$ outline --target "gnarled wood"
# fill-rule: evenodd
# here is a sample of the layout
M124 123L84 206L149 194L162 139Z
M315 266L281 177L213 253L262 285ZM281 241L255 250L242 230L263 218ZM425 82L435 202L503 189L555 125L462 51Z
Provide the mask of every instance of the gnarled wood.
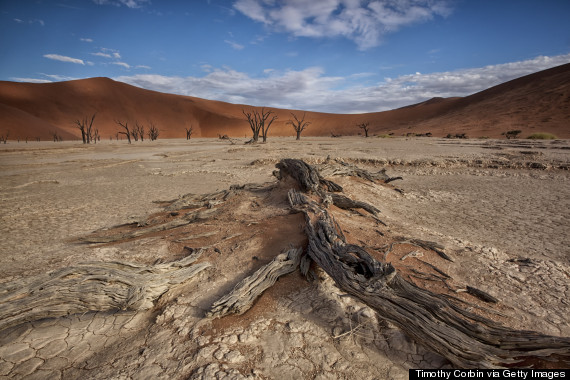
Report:
M302 249L292 249L275 257L272 261L238 283L232 291L221 298L213 304L206 316L217 318L230 314L242 314L248 310L253 304L256 299L267 289L274 285L278 278L286 274L293 272L299 266Z
M526 360L536 361L547 360L551 357L570 363L570 338L550 336L531 331L510 329L484 317L468 311L444 296L419 287L403 279L391 264L378 262L362 247L347 243L341 229L330 213L317 200L291 189L287 195L292 208L305 214L307 235L309 239L308 254L336 283L339 288L358 299L378 312L380 316L395 324L416 341L450 360L456 366L467 368L477 367L494 368L520 363ZM410 239L410 243L441 251L441 246L428 242ZM317 194L322 193L317 181L303 184L302 188L313 190ZM305 167L289 161L285 170ZM307 178L287 171L294 178Z
M29 278L0 285L0 330L27 322L45 318L60 317L72 314L93 311L120 310L144 310L152 307L155 300L171 288L192 278L205 269L209 267L209 263L192 264L198 259L202 251L200 250L178 261L150 266L119 262L88 262L65 268L37 277Z

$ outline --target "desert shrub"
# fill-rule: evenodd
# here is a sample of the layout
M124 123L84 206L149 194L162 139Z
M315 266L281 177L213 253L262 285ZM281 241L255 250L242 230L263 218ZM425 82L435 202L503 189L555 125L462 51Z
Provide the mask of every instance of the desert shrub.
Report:
M543 139L548 140L553 139L557 139L559 138L555 135L550 133L541 132L539 133L534 133L527 137L527 139Z
M383 135L379 135L376 137L381 138L392 138L393 136L389 134L381 134Z

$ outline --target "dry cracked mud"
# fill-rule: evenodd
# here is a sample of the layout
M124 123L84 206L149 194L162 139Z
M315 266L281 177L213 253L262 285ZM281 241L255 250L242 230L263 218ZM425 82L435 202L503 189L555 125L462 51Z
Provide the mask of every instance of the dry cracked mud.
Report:
M301 158L310 163L322 163L329 155L374 171L385 167L390 176L403 176L392 184L402 191L339 178L346 192L380 209L380 219L388 225L379 231L434 241L444 245L455 261L449 263L422 249L404 244L386 254L386 259L402 266L421 265L421 260L433 263L455 280L456 290L466 284L479 288L500 300L489 316L513 328L534 330L557 336L570 336L570 270L568 233L570 229L569 142L482 140L452 141L440 139L316 138L273 138L266 144L248 146L210 139L168 140L135 144L104 143L87 147L72 143L11 143L0 147L0 183L1 211L0 280L2 284L86 261L128 261L147 265L181 259L185 246L205 249L204 259L214 266L162 295L152 309L139 311L99 311L23 323L0 332L0 376L7 378L225 379L291 379L407 378L407 368L446 368L452 364L418 344L365 305L342 293L322 270L315 269L318 280L309 283L297 271L283 277L244 314L212 320L204 317L211 305L237 283L292 245L306 245L301 216L290 213L285 200L272 193L263 195L264 207L256 196L239 200L231 215L217 215L206 223L151 234L114 243L87 245L76 242L81 237L113 231L110 227L128 223L180 217L162 207L185 194L204 194L229 189L231 185L271 183L276 162L285 157ZM348 232L358 233L358 242L379 255L387 250L378 243L379 232L369 229L362 214L342 210L341 217ZM460 291L456 296L471 300L466 308L491 308Z

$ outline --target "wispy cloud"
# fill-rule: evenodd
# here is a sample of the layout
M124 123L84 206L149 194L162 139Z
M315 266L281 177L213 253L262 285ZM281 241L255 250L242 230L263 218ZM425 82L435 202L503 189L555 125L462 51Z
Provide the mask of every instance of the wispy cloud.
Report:
M91 53L91 55L98 56L106 58L112 58L112 56L110 54L102 52L97 52L95 53Z
M28 24L32 24L37 23L42 26L45 26L45 22L43 20L39 19L34 19L26 21L23 20L18 18L14 18L13 21L14 21L21 24L27 23Z
M227 40L224 41L224 42L230 45L233 49L237 50L241 50L244 49L244 45L239 44L233 41Z
M9 79L12 81L20 82L35 83L49 83L53 82L51 80L34 78L13 77L12 77Z
M130 69L131 67L130 65L124 62L118 61L116 62L112 62L110 63L116 65L121 66L127 69Z
M46 54L42 56L44 57L53 60L78 64L84 65L85 63L83 60L66 56L64 56L56 54Z
M94 3L100 5L110 5L119 6L123 5L129 8L140 8L146 5L151 3L151 1L149 0L93 0Z
M283 72L268 70L260 76L256 77L227 68L217 69L207 66L208 71L201 77L177 77L147 74L117 77L116 80L153 90L231 102L274 107L341 113L354 113L383 111L417 103L435 97L465 96L518 77L570 62L570 54L550 57L542 56L528 60L453 71L424 74L417 73L386 79L382 82L366 86L355 84L355 77L371 75L370 73L354 74L348 77L327 76L322 68L312 67L297 71L292 70Z
M437 16L448 16L451 12L451 7L448 0L409 0L405 1L389 0L378 0L373 2L349 0L328 0L310 1L288 0L275 1L265 0L238 0L232 5L241 13L255 21L260 22L278 31L289 33L296 37L343 37L353 40L361 51L379 45L383 35L415 23L428 21Z
M50 74L46 74L42 73L39 75L45 78L31 78L15 77L11 77L10 80L15 81L21 82L36 83L51 83L55 81L65 81L78 79L78 78L66 76ZM50 79L45 79L48 78Z
M89 38L80 38L80 41L91 43L93 42L93 39Z

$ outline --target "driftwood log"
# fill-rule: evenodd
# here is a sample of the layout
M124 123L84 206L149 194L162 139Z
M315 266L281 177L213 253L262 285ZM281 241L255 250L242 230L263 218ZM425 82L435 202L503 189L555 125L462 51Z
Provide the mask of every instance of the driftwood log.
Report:
M291 189L288 196L291 207L296 211L304 213L306 220L306 231L309 241L307 252L311 259L331 277L339 288L377 311L380 317L391 321L417 342L445 357L456 366L466 368L493 368L552 360L570 362L570 338L550 336L531 331L515 330L500 325L493 321L468 311L441 295L418 287L402 278L391 264L377 261L362 246L347 244L341 228L327 210L322 200L325 193L315 168L307 164L285 160L276 165L282 172L281 177L288 175L296 179L304 192L314 192L312 196ZM416 240L414 244L441 251L441 247Z
M171 288L192 278L205 269L209 267L209 263L194 264L201 254L200 250L178 261L149 266L120 262L88 262L65 268L40 276L12 282L0 285L0 332L4 329L30 321L92 311L123 310L143 310L151 308L155 300Z

